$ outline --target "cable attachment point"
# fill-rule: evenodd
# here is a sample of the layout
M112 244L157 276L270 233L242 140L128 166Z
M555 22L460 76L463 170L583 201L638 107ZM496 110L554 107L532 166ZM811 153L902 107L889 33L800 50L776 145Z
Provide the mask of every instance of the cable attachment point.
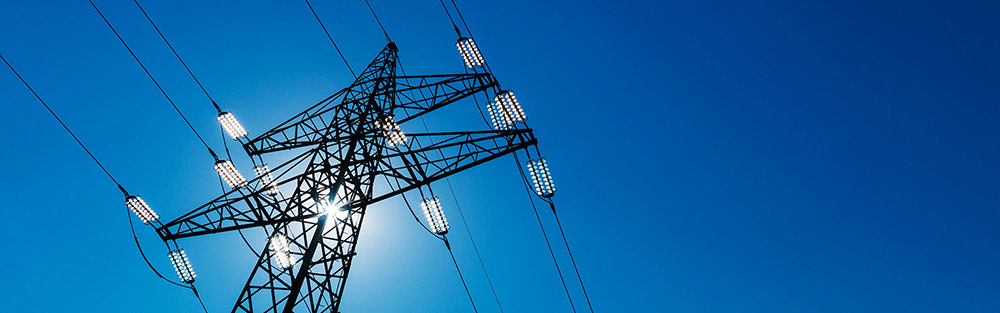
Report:
M217 119L220 123L225 131L232 139L237 140L246 137L248 133L243 126L239 123L231 112L224 112L220 110Z
M529 160L526 165L528 166L530 173L532 182L535 188L535 193L542 198L549 198L553 196L556 189L554 186L551 174L548 167L545 157L540 157L536 159Z
M439 198L433 195L431 198L426 198L421 200L420 205L430 227L433 232L442 236L448 233L450 227L444 215Z
M248 185L248 183L242 175L235 167L231 161L227 160L219 160L215 162L214 168L220 176L230 187L234 188L238 188L243 187Z
M148 224L156 221L160 218L143 199L137 195L130 195L126 194L125 204L144 224Z
M194 283L196 277L197 277L183 249L179 248L175 250L170 250L168 255L180 280L185 283L190 284Z
M473 39L461 36L456 43L456 45L466 65L469 69L479 66L483 66L486 62L479 50Z

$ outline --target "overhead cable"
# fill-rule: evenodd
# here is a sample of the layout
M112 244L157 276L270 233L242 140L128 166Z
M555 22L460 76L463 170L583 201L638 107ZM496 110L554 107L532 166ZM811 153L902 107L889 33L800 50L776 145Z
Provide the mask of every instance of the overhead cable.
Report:
M124 40L92 0L88 0L95 10L109 27L115 35L151 80L161 92L170 105L171 105L182 119L189 127L199 140L214 158L218 159L217 155L212 150L207 143L197 131L186 117L156 80L149 70L145 67L141 61Z
M389 36L381 22L378 16L375 12L368 0L364 0L369 9L382 31L387 41L388 42L392 42L392 41Z
M357 76L346 59L327 29L314 9L311 5L308 0L304 0L313 14L317 21L336 50L351 73L354 78L357 78Z
M45 108L59 123L63 128L78 144L102 170L117 186L122 192L128 195L125 190L103 165L82 142L62 120L45 102L26 81L0 53L0 58L8 67L39 101Z
M147 13L137 0L133 0L136 5L159 35L190 75L203 92L208 98L219 112L221 113L221 109L216 103L207 90L193 72L184 61L179 54L170 43L166 38Z

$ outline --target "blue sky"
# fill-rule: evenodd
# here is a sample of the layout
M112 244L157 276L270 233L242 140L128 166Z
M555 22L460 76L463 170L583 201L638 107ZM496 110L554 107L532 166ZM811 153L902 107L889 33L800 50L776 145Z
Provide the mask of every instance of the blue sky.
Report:
M1000 127L997 2L950 1L735 2L461 1L463 11L498 79L518 94L556 178L560 215L597 312L1000 312L1000 185L998 164ZM201 309L189 292L166 284L150 273L133 247L121 195L11 73L0 74L0 163L5 164L3 237L8 245L0 255L1 295L7 310L21 312L192 312ZM180 215L220 193L211 159L86 1L16 2L0 2L0 50L130 191L141 194L166 220ZM146 2L145 7L220 104L233 111L254 136L350 83L351 78L304 3L196 1ZM461 174L451 180L505 308L508 312L570 312L511 159L507 158ZM345 312L471 312L446 250L417 226L398 199L371 207L341 309ZM436 1L374 1L409 73L453 73L463 71L450 25ZM130 1L98 0L98 4L213 147L222 147L214 110ZM199 274L198 285L211 312L229 311L254 261L237 236L225 235L181 241ZM363 68L385 43L362 1L317 1L313 3L354 68ZM451 238L481 312L497 312L456 213L450 195L441 198L457 233ZM451 130L473 116L455 109L427 119L432 129ZM138 229L155 265L170 273L168 262L151 230ZM580 310L585 310L579 290L572 288Z

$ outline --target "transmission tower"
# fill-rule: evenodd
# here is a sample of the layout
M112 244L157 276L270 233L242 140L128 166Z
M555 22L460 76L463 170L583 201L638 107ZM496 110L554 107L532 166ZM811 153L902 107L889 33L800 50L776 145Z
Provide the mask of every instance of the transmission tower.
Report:
M176 219L155 227L160 237L168 241L260 227L269 236L233 308L233 312L338 312L367 206L419 188L429 188L430 183L536 144L532 130L520 123L484 130L418 133L402 133L400 126L468 97L496 95L504 111L494 114L513 123L520 108L515 102L504 105L503 96L495 93L496 81L489 73L397 76L397 47L391 41L350 85L255 138L240 137L243 149L252 157L264 161L260 156L294 149L304 151L272 169L261 163L256 169L257 177L249 181L233 179L234 189ZM389 190L375 190L374 185L380 178L389 182Z
M353 83L253 139L231 113L223 110L138 2L133 1L217 111L222 131L238 141L254 166L255 177L248 181L234 166L228 145L224 139L225 156L217 155L96 4L91 0L90 4L214 160L224 194L167 223L137 194L130 194L41 97L1 54L0 58L125 196L125 206L143 223L153 228L165 244L180 282L164 277L146 257L130 218L130 229L138 251L153 273L166 282L190 289L208 313L195 286L196 274L177 240L236 231L257 258L231 312L321 312L338 313L367 206L399 195L419 222L404 193L416 190L420 195L420 205L428 224L423 228L445 243L474 311L479 312L446 235L450 227L430 184L443 179L454 195L447 177L506 155L512 154L572 312L576 312L572 296L534 201L535 196L549 205L590 312L594 312L552 199L555 190L546 160L541 155L522 108L512 92L501 88L475 43L456 3L450 1L468 36L463 35L444 0L439 0L458 37L456 45L466 66L466 74L407 75L398 62L398 51L369 2L365 2L389 43L360 74L356 75L308 0L307 5L355 79ZM431 133L422 116L465 99L473 100L487 129ZM501 313L503 309L470 230L465 229ZM242 231L260 227L267 236L260 249L255 249ZM419 118L426 133L403 133L403 128ZM273 168L264 163L264 155L286 160ZM518 158L521 151L529 159L524 163ZM464 224L464 216L455 198L456 207ZM374 188L384 178L386 188Z

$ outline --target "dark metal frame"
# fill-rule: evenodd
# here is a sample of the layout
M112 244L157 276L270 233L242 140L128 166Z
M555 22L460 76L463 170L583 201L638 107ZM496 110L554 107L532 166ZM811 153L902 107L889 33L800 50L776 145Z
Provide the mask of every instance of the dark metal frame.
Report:
M307 149L274 169L277 186L295 186L290 196L270 196L259 178L251 180L248 185L235 189L156 229L162 240L174 240L261 226L269 236L284 235L289 239L290 253L298 261L290 268L281 268L271 263L271 252L264 246L232 312L338 312L366 208L372 204L414 189L426 187L432 182L536 144L531 128L407 134L409 141L393 147L387 144L380 129L373 125L388 116L396 116L397 123L402 124L445 106L480 93L495 91L497 83L489 73L442 75L396 76L397 48L390 42L352 84L243 145L251 158L270 153L295 149ZM327 213L319 204L325 194L344 196L345 217ZM376 191L373 187L379 175L396 182L386 191Z

